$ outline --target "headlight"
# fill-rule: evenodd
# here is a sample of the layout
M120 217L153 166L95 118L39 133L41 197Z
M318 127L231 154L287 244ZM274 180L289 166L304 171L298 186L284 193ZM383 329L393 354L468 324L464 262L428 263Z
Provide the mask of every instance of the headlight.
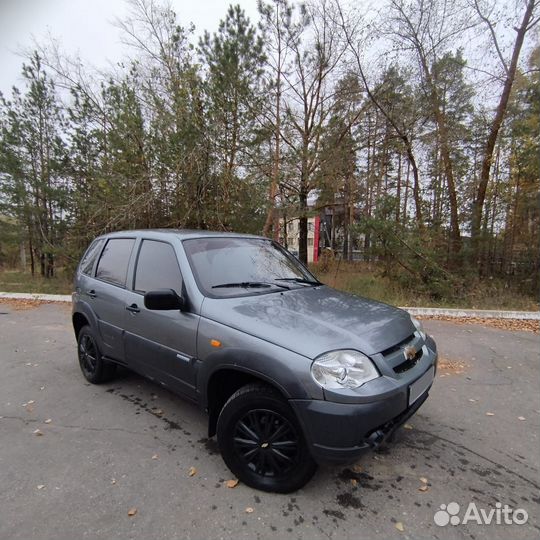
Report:
M426 338L426 333L421 322L415 318L411 316L411 320L413 324L419 333L423 340L427 339Z
M312 376L317 383L324 388L330 389L351 388L356 388L367 382L380 376L372 361L368 357L357 351L353 350L339 350L325 353L314 360L311 367L311 372Z

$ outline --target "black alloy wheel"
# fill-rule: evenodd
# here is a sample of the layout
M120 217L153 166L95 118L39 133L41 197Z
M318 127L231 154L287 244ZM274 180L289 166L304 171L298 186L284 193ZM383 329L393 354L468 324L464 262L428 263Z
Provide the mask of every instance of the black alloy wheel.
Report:
M79 364L82 372L86 380L93 384L99 384L108 381L113 378L116 373L116 365L103 359L95 336L92 329L89 325L85 325L79 330L77 341L77 348Z
M93 337L85 333L81 337L79 341L78 350L80 366L86 378L92 377L96 373L98 361L97 360L98 350L93 338Z
M251 383L233 393L223 407L219 415L217 425L217 439L223 459L235 476L248 486L268 492L288 493L301 488L310 480L318 467L312 457L295 414L287 402L276 389L261 383Z
M299 436L292 424L282 415L274 411L266 409L253 409L237 421L233 438L236 450L243 460L247 467L260 476L277 477L285 475L298 464L300 456Z

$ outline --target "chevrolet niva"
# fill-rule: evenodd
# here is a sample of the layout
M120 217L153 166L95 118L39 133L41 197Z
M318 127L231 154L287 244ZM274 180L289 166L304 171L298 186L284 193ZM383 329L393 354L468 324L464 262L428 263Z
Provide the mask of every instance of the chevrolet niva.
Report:
M83 376L91 383L101 383L112 379L118 366L124 366L195 402L209 414L208 436L216 436L225 465L244 483L260 490L286 493L299 489L313 476L318 463L353 463L365 450L379 446L424 403L433 382L437 364L436 343L407 312L379 302L340 292L321 283L293 256L277 243L258 236L217 232L180 230L142 230L110 233L95 239L81 260L76 273L73 297L73 324L78 346L78 357Z

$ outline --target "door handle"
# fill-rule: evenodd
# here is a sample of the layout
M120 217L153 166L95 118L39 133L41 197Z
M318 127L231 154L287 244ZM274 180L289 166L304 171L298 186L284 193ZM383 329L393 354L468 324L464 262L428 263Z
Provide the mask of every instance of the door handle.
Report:
M126 310L132 313L138 313L140 312L140 308L135 303L125 307Z
M87 296L91 297L92 298L96 298L97 296L96 291L92 289L93 290L86 291Z

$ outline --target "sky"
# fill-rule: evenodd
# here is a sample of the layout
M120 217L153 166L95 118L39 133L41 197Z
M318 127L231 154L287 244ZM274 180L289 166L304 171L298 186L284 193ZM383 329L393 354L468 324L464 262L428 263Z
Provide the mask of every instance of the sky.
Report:
M120 32L113 24L116 18L125 18L130 10L126 0L0 0L0 91L9 96L12 85L21 86L21 67L23 60L18 53L32 46L33 41L43 42L49 35L59 41L63 50L71 55L79 53L82 58L98 68L105 68L121 59L125 49L120 40ZM217 29L219 20L225 16L229 0L171 0L170 3L176 13L182 26L195 25L197 34L202 34L206 30L213 31ZM257 0L233 0L240 4L252 21L257 20Z

